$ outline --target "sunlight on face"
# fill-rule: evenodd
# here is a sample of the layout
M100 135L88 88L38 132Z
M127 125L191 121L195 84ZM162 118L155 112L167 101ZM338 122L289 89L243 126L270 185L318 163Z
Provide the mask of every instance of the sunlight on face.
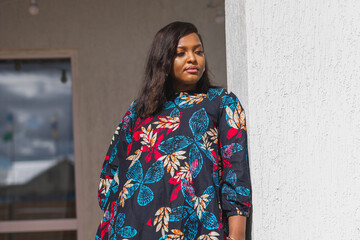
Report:
M197 34L196 33L192 33L180 38L178 43L176 55L173 61L172 69L170 75L172 79L173 87L175 91L186 91L195 89L196 84L202 76L205 70L205 57L202 44Z

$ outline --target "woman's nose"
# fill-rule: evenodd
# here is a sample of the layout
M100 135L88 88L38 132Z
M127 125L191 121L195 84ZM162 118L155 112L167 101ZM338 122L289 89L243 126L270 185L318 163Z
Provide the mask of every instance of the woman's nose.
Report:
M191 52L188 54L188 62L196 62L196 60L195 53Z

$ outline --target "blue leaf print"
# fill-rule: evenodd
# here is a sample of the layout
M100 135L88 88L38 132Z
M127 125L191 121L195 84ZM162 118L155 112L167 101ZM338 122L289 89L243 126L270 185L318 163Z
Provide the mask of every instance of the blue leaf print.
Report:
M170 114L171 117L179 117L180 115L180 111L176 108L174 108L172 112Z
M143 180L143 172L142 165L138 159L133 165L133 166L129 168L128 172L126 173L126 177L136 182L132 187L128 188L127 199L129 199L140 186L140 188L137 200L139 205L144 206L151 202L154 198L154 194L151 189L144 184L154 183L160 181L164 174L164 171L162 167L162 161L160 160L156 161L148 170Z
M233 187L235 187L235 186L237 179L237 177L233 169L229 171L227 175L225 180L227 180L225 181Z
M133 229L135 228L129 226L123 227L122 226L124 225L125 221L125 214L123 213L119 213L117 217L117 219L115 229L116 234L117 234L124 238L130 238L136 235L137 233L136 229Z
M188 204L192 207L194 207L194 201L192 201L193 197L195 196L195 192L192 186L186 179L182 179L181 184L181 189L185 199Z
M129 112L134 113L135 111L136 102L132 102L129 107L128 110Z
M215 190L213 186L209 186L204 192L203 195L206 194L210 196L208 196L208 200L209 201L205 202L205 207L207 207L210 202L215 196Z
M140 206L145 206L153 200L154 196L154 194L150 188L144 185L143 184L140 188L140 189L137 200Z
M104 165L103 169L101 171L101 175L106 174L107 173L108 165L109 165L107 161Z
M131 238L135 236L137 233L136 229L130 226L127 226L123 228L117 233L122 237L127 238Z
M185 102L184 98L188 97L187 96L185 93L181 98L180 95L175 99L176 106L177 105L179 106L177 107L184 108L189 108L193 106L195 104L193 103Z
M175 106L174 102L170 101L167 101L164 105L164 109L170 109L175 107Z
M216 186L220 186L219 180L219 176L218 171L214 171L212 174L213 181Z
M198 226L199 220L205 228L210 229L215 229L219 227L218 222L215 215L207 211L202 211L201 221L199 218L197 211L194 207L195 202L191 200L195 197L195 191L191 185L186 179L182 179L181 188L186 202L192 207L184 206L173 208L169 216L169 222L180 221L185 221L184 228L184 234L186 237L186 239L193 240L197 234ZM215 190L213 186L209 186L204 192L203 195L207 194L207 201L205 201L205 209L211 201L215 196Z
M103 215L103 220L104 222L109 221L112 217L113 216L112 212L107 209L105 212L104 217Z
M196 145L192 145L192 146L189 153L189 159L190 171L192 175L193 179L194 177L195 179L201 170L203 163L203 159L201 154Z
M217 165L216 159L214 157L210 151L200 147L201 150L205 153L207 158L211 160L213 164ZM199 142L196 142L197 145Z
M111 168L111 173L114 177L115 173L116 175L117 169Z
M222 101L220 105L220 108L224 108L237 102L231 97L227 95L224 95L222 99Z
M192 240L194 239L197 233L198 225L198 220L195 210L192 215L186 220L184 227L184 235L187 236L187 239Z
M172 209L170 214L169 215L169 220L170 222L179 221L188 217L191 212L192 214L193 210L194 209L187 207L189 206L180 206Z
M224 184L222 188L222 194L226 196L226 198L229 202L233 204L234 202L235 204L236 198L236 193L234 189L229 186L225 184Z
M139 183L135 183L133 186L127 189L128 190L128 194L126 195L127 199L131 197L135 192L141 184Z
M125 133L125 135L127 143L130 143L132 139L132 133L128 131Z
M250 194L250 189L247 188L242 186L240 186L236 188L236 192L241 195L245 196L249 196Z
M129 169L126 174L127 179L133 179L134 181L141 182L143 178L143 173L142 166L139 160L137 160Z
M128 115L124 118L122 126L122 130L125 130L129 128L129 124L131 120L131 115Z
M113 186L108 189L111 189L113 193L116 193L117 192L119 187L117 183L115 182L117 181L112 181L116 183L113 185L117 185L115 186Z
M219 226L219 224L214 214L210 212L206 211L204 211L200 220L204 227L209 230L217 229Z
M204 108L201 108L201 109L195 112L192 116L189 121L189 125L192 132L196 141L199 141L202 137L208 128L209 123L209 119L206 112Z
M116 224L116 228L120 228L124 225L125 221L125 214L123 213L119 213L117 217Z
M110 185L109 189L111 190L109 191L107 191L104 198L101 201L102 206L105 206L107 203L109 199L109 197L111 193L111 191L115 191L116 190L117 192L118 188L118 183L117 185L116 181L113 180Z
M144 178L143 183L147 184L152 183L158 182L163 176L164 174L164 170L162 166L164 161L158 160L149 168Z
M184 148L185 148L190 145L193 141L192 139L186 136L176 136L171 138L159 144L159 149L165 153L166 154L171 154Z
M117 152L117 146L119 142L118 140L114 145L114 146L111 153L110 158L108 161L109 164L112 163L116 156Z
M238 143L232 143L232 144L224 146L221 149L221 155L226 158L230 158L233 154L242 150L243 150L243 147Z
M217 96L221 95L221 93L222 93L224 89L222 88L213 88L209 89L209 90L207 94L207 96L210 101L214 99Z

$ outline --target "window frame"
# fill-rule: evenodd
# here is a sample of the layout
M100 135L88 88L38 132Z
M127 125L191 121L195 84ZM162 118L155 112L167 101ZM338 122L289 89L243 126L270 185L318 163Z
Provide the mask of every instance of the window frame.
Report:
M0 221L0 233L38 232L59 231L77 231L77 238L81 240L82 233L79 227L78 221L83 218L82 210L80 211L81 202L83 197L80 191L81 187L81 171L80 167L81 159L80 127L79 108L80 110L79 101L79 96L80 84L78 78L78 51L75 49L0 49L0 60L42 59L61 59L66 58L70 59L71 68L72 84L73 129L74 145L74 163L75 185L76 207L76 218L30 220Z

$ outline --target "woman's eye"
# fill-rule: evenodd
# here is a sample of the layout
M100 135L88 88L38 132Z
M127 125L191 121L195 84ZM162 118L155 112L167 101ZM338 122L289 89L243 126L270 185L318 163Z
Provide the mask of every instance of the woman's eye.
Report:
M181 52L177 53L177 57L178 55L180 57L185 55L185 53L184 52Z
M196 51L195 53L198 55L203 55L204 53L204 51Z

